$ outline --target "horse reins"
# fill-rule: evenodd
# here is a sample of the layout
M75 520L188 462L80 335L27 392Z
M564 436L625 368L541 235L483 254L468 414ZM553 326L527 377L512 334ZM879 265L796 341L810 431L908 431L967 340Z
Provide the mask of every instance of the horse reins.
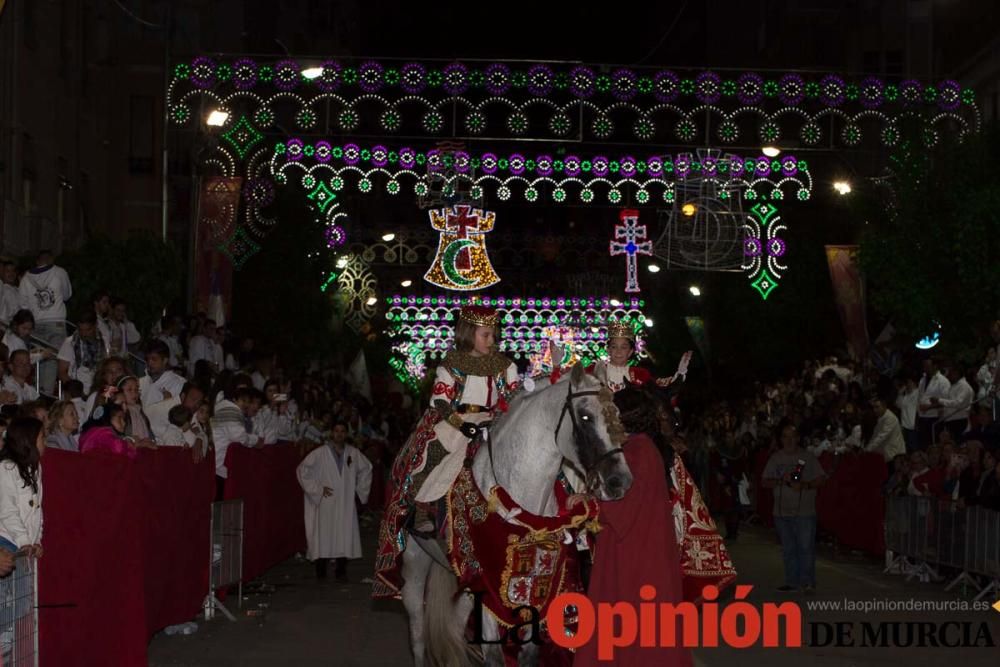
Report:
M575 414L572 409L572 401L577 398L600 395L601 390L591 390L574 393L572 383L570 381L567 394L554 434L554 439L558 449L558 439L563 421L568 412L573 430L573 436L576 441L581 430L578 424ZM596 469L607 459L617 454L624 454L623 448L619 446L611 449L603 454L583 471L583 476L589 492L596 486L592 481ZM567 461L571 467L577 468L575 464L571 461Z

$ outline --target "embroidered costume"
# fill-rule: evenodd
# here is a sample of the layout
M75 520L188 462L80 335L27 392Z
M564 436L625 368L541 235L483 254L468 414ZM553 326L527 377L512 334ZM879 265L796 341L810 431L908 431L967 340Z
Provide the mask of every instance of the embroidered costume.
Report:
M393 485L381 526L373 597L400 597L399 559L405 547L407 524L417 504L424 506L441 501L449 491L462 470L471 438L467 434L469 425L478 425L491 420L496 412L506 410L508 400L519 387L516 365L500 353L477 357L467 352L453 350L446 355L436 372L429 408L394 462L391 476ZM459 317L472 326L497 326L497 313L491 309L475 306L465 306Z

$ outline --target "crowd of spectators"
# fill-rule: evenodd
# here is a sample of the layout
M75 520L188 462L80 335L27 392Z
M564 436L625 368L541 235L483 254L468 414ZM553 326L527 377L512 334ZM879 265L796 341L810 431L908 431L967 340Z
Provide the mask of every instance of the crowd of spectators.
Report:
M777 426L783 420L795 427L800 448L817 456L827 452L840 457L864 451L880 453L887 465L884 493L931 497L1000 510L1000 423L997 419L997 390L1000 385L1000 321L991 326L994 344L983 352L981 363L970 366L930 354L910 364L901 363L897 354L891 364L871 363L864 368L856 362L833 359L806 362L800 370L779 381L757 384L744 398L713 401L687 418L684 430L687 451L683 454L694 476L715 511L724 515L730 537L738 535L739 519L751 511L754 464L766 460L782 447Z
M47 447L86 455L98 452L135 459L144 450L166 447L187 447L195 464L207 457L214 460L219 495L227 478L226 453L231 446L266 447L281 443L296 443L304 453L329 440L335 425L344 424L352 441L374 464L375 478L370 505L382 502L386 472L410 425L407 396L383 392L372 402L370 388L348 383L334 366L317 361L296 370L284 366L281 351L261 350L252 338L239 338L202 312L186 318L169 314L148 331L143 331L128 317L128 304L109 291L99 291L83 303L66 271L55 264L52 253L43 250L32 268L20 274L15 263L0 260L0 329L3 333L0 355L0 492L0 575L13 552L29 550L40 556L42 483L40 460ZM74 323L68 320L69 312L78 313Z

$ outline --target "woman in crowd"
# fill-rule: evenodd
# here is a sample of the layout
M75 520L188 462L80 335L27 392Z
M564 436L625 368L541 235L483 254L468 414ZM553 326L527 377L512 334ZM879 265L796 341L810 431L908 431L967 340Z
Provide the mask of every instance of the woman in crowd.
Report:
M46 440L46 447L53 449L58 449L75 452L79 452L79 445L75 434L79 427L79 417L75 405L70 401L58 401L52 405L49 411L49 417L48 434Z
M107 357L99 364L94 383L93 391L85 403L85 413L88 419L91 417L96 407L105 405L114 395L116 391L115 387L117 380L125 374L124 362L119 357Z
M116 401L124 408L125 422L124 434L137 441L153 439L152 430L148 419L142 410L138 378L131 376L126 376L119 379L116 385L117 392Z
M42 557L42 485L40 460L45 448L44 434L41 421L31 418L16 418L11 422L4 435L4 445L0 452L0 548L13 552L23 550L35 557Z
M35 327L35 321L31 311L23 308L15 313L5 334L2 339L2 343L8 349L8 356L18 350L29 351L31 364L35 364L44 359L50 359L56 356L54 351L49 349L37 349L34 343L30 340Z

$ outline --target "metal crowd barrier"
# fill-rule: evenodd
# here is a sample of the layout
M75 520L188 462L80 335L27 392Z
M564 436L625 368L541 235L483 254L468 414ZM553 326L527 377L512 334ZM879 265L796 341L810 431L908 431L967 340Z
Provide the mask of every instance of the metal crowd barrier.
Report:
M15 569L7 576L0 579L0 659L5 667L37 667L39 660L37 603L37 562L35 558L20 554L16 559Z
M231 621L236 621L235 617L215 594L217 590L236 584L238 588L237 605L241 609L242 600L243 538L244 534L243 515L243 499L214 502L211 507L210 572L209 590L203 605L206 620L212 620L217 609Z
M992 593L1000 593L1000 512L976 506L961 508L955 503L934 498L904 496L887 498L885 521L887 560L886 573L893 572L907 574L907 581L917 576L922 582L943 580L936 570L942 566L956 569L961 572L947 586L946 591L961 583L968 583L980 591L974 599L978 600Z

